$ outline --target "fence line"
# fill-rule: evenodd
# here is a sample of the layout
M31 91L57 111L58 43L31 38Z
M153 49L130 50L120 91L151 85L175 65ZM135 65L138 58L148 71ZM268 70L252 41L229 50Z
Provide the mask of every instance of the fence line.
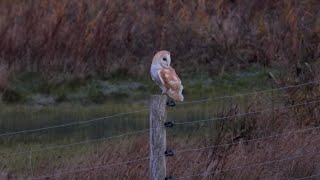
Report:
M259 93L263 93L273 91L282 90L292 88L304 86L312 84L315 85L319 83L320 81L320 80L316 80L318 81L306 82L308 83L303 83L296 85L281 87L279 88L269 89L258 91L251 92L238 94L234 95L229 95L217 97L210 98L201 100L187 101L178 104L185 104L196 103L205 102L213 100L217 100L226 98L230 98L242 96L258 94Z
M149 110L149 108L145 109L139 110L133 112L121 113L103 117L82 121L64 124L45 127L41 128L26 130L11 132L0 134L0 137L19 134L39 131L82 124L88 123L120 116L132 114L142 112ZM73 143L60 145L52 146L36 149L32 149L28 151L16 152L17 153L6 154L5 156L17 155L19 154L30 153L30 158L32 158L31 153L34 152L52 149L69 147L71 146L83 144L105 140L112 139L135 134L143 133L152 129L150 127L149 129L145 129L114 136L96 139ZM313 127L300 130L292 131L269 136L253 139L224 144L209 146L205 147L188 149L184 149L176 151L178 153L203 150L217 147L228 146L238 144L242 142L249 142L261 140L287 135L294 133L298 133L307 131L312 130L319 129L320 127ZM260 113L277 110L284 109L306 105L315 103L320 102L320 100L317 100L294 105L286 106L275 108L264 109L264 110L245 113L229 116L217 118L203 119L203 120L184 122L179 122L175 124L179 125L192 124L209 121L224 119L235 117ZM200 100L194 101L188 101L180 104L187 104L203 102L208 102L206 101L235 97L261 93L272 91L281 90L291 88L299 87L307 85L314 85L319 83L320 81L314 81L312 82L304 83L292 86L288 86L279 88L269 89L265 90L245 93L234 95L224 96ZM260 163L250 164L243 166L228 169L206 173L199 174L195 174L177 178L178 179L186 178L191 177L208 175L221 172L239 169L267 164L294 159L315 154L320 154L320 151L311 153L295 156L277 160L268 161ZM81 169L65 172L53 174L54 175L36 177L31 179L41 179L55 176L64 175L72 173L85 171L115 166L132 163L140 161L148 160L156 157L146 157L144 158L137 159L116 163L110 164L88 168ZM319 175L313 175L309 177L314 177ZM159 128L166 128L163 126ZM161 155L160 157L165 155ZM32 163L31 166L32 169Z
M261 113L270 111L275 110L285 109L289 108L302 106L315 103L320 102L320 100L316 100L318 101L312 101L304 103L289 106L285 106L278 108L274 108L266 109L261 111L257 111L246 113L229 116L218 118L213 118L196 121L184 122L174 124L178 125L193 124L202 122L213 121L218 120L231 118L243 116L248 115ZM106 140L117 138L125 136L137 134L146 132L150 130L152 128L147 128L149 129L145 129L137 131L127 133L119 135L108 137L101 138L90 140L73 143L60 145L45 147L46 148L33 149L32 151L34 152L39 151L52 149L59 148L67 147L76 145L89 143ZM2 156L9 156L22 154L31 152L30 151L29 149L29 151L25 151L7 154L1 155ZM165 126L162 126L162 128L165 128Z
M320 152L312 152L310 153L305 154L294 156L293 156L286 158L275 160L267 161L259 163L250 164L243 166L236 167L234 168L224 169L217 171L216 171L205 173L194 174L181 177L175 178L178 179L184 179L192 177L201 176L209 175L219 173L230 171L246 168L258 166L262 166L268 164L270 164L283 161L287 161L304 157L312 155L320 155Z
M0 137L4 136L13 135L24 133L26 133L40 131L51 129L65 127L69 126L82 124L87 123L89 123L97 121L111 118L116 117L122 116L125 115L133 114L146 111L149 109L144 109L142 110L134 111L125 113L121 113L113 115L97 118L84 121L82 121L70 123L58 125L46 127L34 129L26 130L11 132L0 134Z
M193 151L201 151L214 148L228 146L235 145L243 143L247 143L255 141L265 140L268 139L282 136L297 133L302 133L307 131L316 130L320 129L320 126L317 126L317 127L301 129L302 130L291 131L283 133L275 134L276 135L266 136L264 137L247 140L240 141L236 142L222 144L207 146L198 148L194 148L178 150L177 149L176 153L181 153Z
M202 173L189 175L181 177L175 178L178 179L183 179L191 177L201 176L224 172L229 171L246 168L250 167L259 166L267 164L269 164L277 162L290 160L299 158L312 155L320 155L320 152L313 152L305 154L304 154L276 160L267 161L260 163L249 164L244 166L240 166L238 167L221 170L207 173ZM145 157L143 158L135 159L121 162L117 163L107 164L108 165L97 166L89 168L85 168L77 170L70 171L59 173L54 173L54 174L37 177L33 177L30 179L41 179L50 177L66 175L68 174L86 171L90 170L94 170L102 168L112 167L115 166L119 166L125 164L135 163L141 161L149 160L152 157ZM161 156L156 156L153 158L159 157Z
M146 132L149 132L150 128L148 129L147 129L131 132L119 135L108 137L101 138L90 140L73 143L60 145L46 147L44 148L33 149L28 151L24 151L13 153L1 155L2 156L9 156L23 154L32 152L36 152L46 150L54 149L58 148L62 148L76 145L85 144L100 141L107 140L111 139L118 138L130 135L138 134Z
M145 109L129 112L116 114L108 116L93 119L82 121L64 124L51 126L40 128L11 132L4 133L0 134L0 137L5 136L14 135L18 134L25 133L40 131L70 126L94 122L97 121L125 115L133 114L141 112L148 111L149 109L150 108L145 108ZM222 99L248 95L262 93L272 91L280 90L304 86L312 84L314 85L318 84L320 81L319 79L318 81L314 81L291 86L287 86L278 88L270 89L259 91L244 93L240 94L223 96L219 97L205 99L201 100L191 101L186 101L178 104L186 104L202 102L206 102L206 101Z
M174 124L178 125L193 124L198 123L210 121L212 121L224 119L236 117L248 115L261 113L271 111L277 110L290 108L295 107L311 104L313 104L319 102L320 102L320 100L316 100L318 101L312 101L304 103L296 104L295 105L285 106L277 108L271 108L259 111L255 111L246 113L239 114L228 116L217 118L212 118L195 121L182 122L178 122Z
M56 173L51 175L47 175L38 177L33 177L30 179L42 179L56 176L60 176L69 174L74 173L86 171L93 170L97 169L110 167L124 165L124 164L128 164L141 161L149 160L149 157L144 157L146 158L142 158L133 160L125 161L123 162L110 164L99 166L89 168L85 168L77 170L69 171L60 173Z
M198 148L194 148L177 150L176 153L182 153L192 151L196 151L210 149L218 147L222 147L226 146L235 145L242 143L257 141L278 137L295 133L300 133L313 130L318 130L320 127L320 126L317 126L317 127L301 129L302 130L291 131L283 133L281 133L269 136L258 138L247 140L237 142L221 144L209 146ZM59 148L88 143L93 142L115 138L124 136L129 135L136 134L149 131L151 129L147 129L143 130L134 132L111 137L103 138L92 140L74 143L62 145L46 147L47 148L32 149L32 150L14 153L3 155L1 156L8 156L34 152L52 149Z

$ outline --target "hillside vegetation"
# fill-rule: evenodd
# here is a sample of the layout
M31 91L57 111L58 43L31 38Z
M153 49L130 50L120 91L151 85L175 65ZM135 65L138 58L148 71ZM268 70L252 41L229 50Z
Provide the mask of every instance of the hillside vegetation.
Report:
M160 49L166 49L172 52L173 63L180 73L207 71L211 74L217 74L232 68L240 68L255 62L267 66L273 64L295 64L314 61L320 56L320 4L318 0L261 1L257 0L202 0L192 1L174 0L170 1L160 0L137 0L131 1L121 0L117 1L105 0L70 0L52 1L48 0L34 1L0 0L0 70L2 86L6 84L6 75L16 71L40 72L52 78L57 78L57 74L64 79L80 79L90 77L109 77L113 74L126 74L140 76L147 72L153 55Z

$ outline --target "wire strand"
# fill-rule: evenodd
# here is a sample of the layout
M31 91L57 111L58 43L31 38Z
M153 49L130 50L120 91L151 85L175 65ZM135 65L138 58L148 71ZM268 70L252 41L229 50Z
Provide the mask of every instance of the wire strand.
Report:
M131 163L139 161L146 160L150 159L150 157L144 157L146 158L137 159L123 162L105 165L103 166L99 166L90 168L86 168L78 170L65 172L56 174L38 177L36 178L31 178L34 179L41 179L50 177L54 176L63 175L79 172L91 170L102 168L110 167L115 166L119 166L119 165ZM320 127L317 127L313 128L309 128L301 130L293 131L270 136L263 138L259 138L251 140L245 141L243 142L248 142L256 140L266 139L268 138L275 137L283 135L288 134L299 132L307 131L317 129L319 129ZM215 147L219 146L223 146L221 145L216 145L218 146L213 146L195 149L188 149L177 151L177 153L186 152L188 151L201 150ZM259 163L241 167L241 168L249 167L257 165L261 165L271 163L271 162L282 161L288 159L293 159L291 158L285 158L287 159L276 160L263 163ZM213 174L218 172L212 172L214 173L199 174L193 175L192 176L193 177L196 176ZM225 170L223 170L220 172L234 170L236 169L239 169L240 167L236 167L238 168L233 168ZM309 155L308 153L307 155L303 155L292 157L295 158L296 158ZM228 144L223 144L226 145L239 144L237 143L232 143ZM161 156L156 156L152 158L160 157ZM186 176L182 178L188 177L191 177L191 176Z
M0 134L0 137L19 134L39 131L76 125L93 122L110 118L115 117L137 113L147 111L147 109L140 110L131 112L116 114L109 116L102 117L83 121L64 124L34 129L26 130L11 132ZM90 140L68 144L53 146L26 151L9 154L9 155L13 155L33 152L66 147L93 142L121 137L145 132L151 129L145 129L143 130L137 131L109 137ZM259 91L225 96L205 99L201 100L183 102L178 104L186 104L203 102L220 99L229 98L248 95L267 92L271 91L280 90L291 88L299 87L307 85L319 83L319 81L310 82L297 85ZM314 103L320 102L320 101L312 101L305 103L282 107L278 108L266 109L261 111L251 112L218 118L204 119L204 120L176 123L177 125L190 124L221 119L226 119L228 118L265 112L273 110L285 109ZM224 170L207 173L198 174L186 176L177 179L189 177L200 176L212 174L227 171L262 165L268 164L276 162L289 160L298 158L314 154L319 154L319 152L314 153L310 153L278 160L268 161L262 163L258 163ZM150 157L143 158L121 162L119 163L110 164L88 168L81 169L67 172L59 173L48 176L44 176L33 178L31 179L41 179L49 177L84 171L121 165L150 159ZM241 142L248 142L271 138L284 135L293 133L306 131L314 129L318 129L319 127L314 128L309 128L301 130L288 132L270 136L266 137L248 140ZM241 143L234 143L224 144L193 149L187 149L176 151L180 153L190 151L200 150L222 146L232 145ZM313 175L312 177L317 175Z
M254 94L270 92L271 91L282 90L292 88L304 86L312 84L318 84L320 81L320 80L316 80L318 81L306 82L308 83L302 83L297 85L281 87L279 88L269 89L260 91L256 91L252 92L244 93L233 95L228 95L219 97L215 97L206 99L190 101L186 101L178 104L185 104L196 103L205 102L213 100L217 100L221 99L237 97L242 96L250 95Z
M297 104L288 106L284 106L279 108L271 108L259 111L250 112L246 113L239 114L228 116L216 118L212 118L206 119L196 121L178 122L174 124L178 125L193 124L194 124L203 122L219 120L231 118L236 117L242 116L256 114L271 111L275 110L286 109L294 107L302 106L304 105L313 104L319 102L320 102L320 100L316 100L318 101L312 101L304 103Z
M135 163L136 162L148 160L151 158L147 157L144 157L146 158L143 158L132 160L122 162L118 163L104 165L102 166L98 166L89 168L85 168L77 170L70 171L66 172L51 174L53 175L47 175L38 177L30 178L33 179L41 179L57 176L67 175L68 174L80 172L92 170L103 168L111 167L115 166L119 166L125 164Z
M76 145L85 144L100 141L108 140L116 138L124 137L125 136L137 134L146 132L150 130L150 129L151 128L147 129L131 132L119 135L108 137L107 137L96 139L84 141L74 143L59 145L55 146L51 146L43 148L33 149L32 150L19 152L7 154L1 155L2 156L9 156L23 154L32 152L36 152L46 150L54 149L59 148L63 148Z
M250 142L263 140L273 138L278 137L295 133L300 133L313 130L317 130L320 129L320 126L317 126L317 127L301 129L302 130L291 131L283 133L281 133L274 135L264 137L253 139L240 141L238 142L228 143L216 145L209 146L197 148L184 149L176 151L176 153L181 153L193 151L200 151L214 148L218 147L222 147L226 146L235 145L242 143L248 143Z
M314 175L313 175L301 178L297 178L297 180L309 179L312 178L320 176L320 174L316 174Z
M26 130L11 132L0 134L0 137L4 136L13 135L24 133L26 133L40 131L57 128L65 127L69 126L76 125L93 122L101 120L108 119L114 117L118 117L120 116L132 114L142 112L149 110L147 107L146 109L135 111L125 113L121 113L109 116L102 117L88 120L84 121L70 123L52 126L34 129ZM292 86L288 86L279 88L271 89L260 91L245 93L235 95L231 95L219 97L212 98L201 100L193 101L189 101L181 103L178 104L186 104L193 103L202 102L219 99L230 98L234 97L247 95L259 93L262 93L270 91L285 89L303 86L311 84L315 84L320 82L320 81L314 81L312 82L303 83L301 84Z
M230 171L246 168L258 166L262 166L268 164L270 164L282 161L286 161L291 160L308 156L313 155L319 155L320 153L320 152L312 152L310 153L305 154L294 156L293 156L286 158L275 160L267 161L259 163L250 164L243 166L236 167L234 168L224 169L217 171L210 172L206 173L202 173L190 175L185 176L176 178L177 179L184 179L192 177L201 176L210 175L212 174L225 172Z
M209 121L225 119L235 117L247 115L251 114L255 114L269 111L274 110L284 109L287 108L295 107L313 103L320 102L320 100L316 101L313 101L305 103L299 104L279 108L269 109L265 109L267 110L253 112L241 114L230 116L223 117L219 118L214 118L196 121L186 122L180 123L176 123L177 125L192 124ZM91 140L74 143L62 145L52 146L44 148L35 149L32 151L39 151L52 149L66 147L80 144L84 144L98 141L110 139L117 138L125 136L130 135L141 133L148 131L153 128L148 128L150 129L146 129L138 131L127 133L120 135L104 138L102 138ZM3 155L4 156L8 156L22 154L31 152L29 151L21 151L23 152L19 152ZM161 128L165 128L163 125Z
M46 127L34 129L26 130L11 132L0 134L0 137L25 133L40 131L51 129L65 127L69 126L82 124L89 123L97 121L121 116L126 115L142 112L146 111L149 109L144 109L142 110L135 111L124 113L116 114L109 116L102 117L88 120L84 121L70 123L58 125Z

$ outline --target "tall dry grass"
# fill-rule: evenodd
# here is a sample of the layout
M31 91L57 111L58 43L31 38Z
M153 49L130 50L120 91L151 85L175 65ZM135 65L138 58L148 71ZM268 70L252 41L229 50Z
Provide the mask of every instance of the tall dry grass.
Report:
M70 75L80 78L91 76L107 76L112 72L122 70L137 75L145 73L148 69L153 54L160 49L167 49L171 51L176 65L181 72L202 71L201 66L206 65L211 73L215 74L228 68L245 66L251 63L260 63L266 65L271 63L290 64L302 61L313 61L320 57L320 16L319 12L320 4L317 0L264 1L254 0L237 1L233 0L209 0L187 1L176 0L170 1L159 0L123 1L100 0L24 1L18 1L0 0L0 50L0 61L8 63L10 67L18 70L42 72L46 74L59 73Z
M0 91L3 91L7 89L9 85L10 79L12 75L12 71L9 69L7 65L3 64L0 63Z

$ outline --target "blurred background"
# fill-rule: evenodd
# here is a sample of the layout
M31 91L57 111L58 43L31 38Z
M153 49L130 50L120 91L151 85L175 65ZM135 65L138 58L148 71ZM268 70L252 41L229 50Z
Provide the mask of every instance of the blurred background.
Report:
M172 65L182 80L186 103L169 110L167 117L181 123L213 118L223 119L179 127L168 132L168 144L177 149L206 146L264 137L303 128L316 128L319 124L319 86L317 82L319 75L320 49L320 2L316 0L261 1L257 0L135 0L131 1L93 0L61 0L57 1L43 0L0 0L0 159L0 179L24 179L48 176L55 179L148 179L148 161L114 167L92 168L148 156L148 131L134 136L111 139L106 138L148 128L148 102L150 94L158 94L162 92L151 80L149 72L153 55L160 50L167 50L171 52ZM169 162L168 171L177 177L214 171L276 158L282 158L317 149L317 130L296 136L288 135L273 141L227 146L199 152L184 153ZM249 168L188 178L193 179L231 179L282 178L289 179L306 177L320 172L317 157L309 157L299 161L291 161L266 167L258 166L253 174ZM264 110L263 113L246 116L240 115ZM113 117L108 116L127 112L136 112ZM50 147L69 145L62 148Z

